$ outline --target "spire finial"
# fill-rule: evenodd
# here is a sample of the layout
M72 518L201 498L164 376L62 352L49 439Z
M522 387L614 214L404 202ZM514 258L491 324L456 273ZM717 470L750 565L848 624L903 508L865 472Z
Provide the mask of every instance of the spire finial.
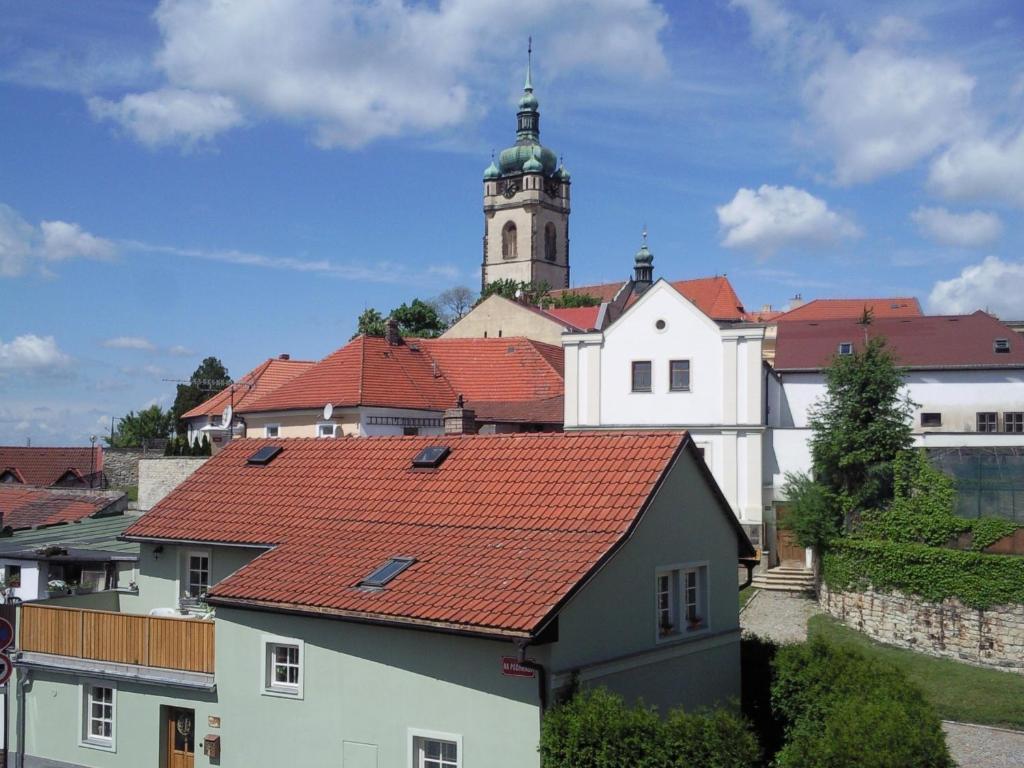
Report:
M532 91L532 36L528 36L528 64L526 80L524 87L524 91Z
M647 245L648 233L646 223L644 223L642 231L642 235L643 245L645 246Z

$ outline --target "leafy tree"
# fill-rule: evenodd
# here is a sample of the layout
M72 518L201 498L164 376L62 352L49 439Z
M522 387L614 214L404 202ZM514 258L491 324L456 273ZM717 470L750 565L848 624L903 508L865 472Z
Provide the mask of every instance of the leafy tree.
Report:
M204 456L208 456L212 455L212 447L210 442L208 436L204 433L202 437L201 446L201 450L200 455Z
M415 298L409 305L404 303L392 311L391 315L398 323L400 334L404 337L423 337L430 338L438 336L445 330L446 326L434 305Z
M786 501L787 515L782 525L793 532L799 546L812 548L820 554L828 550L830 543L843 533L843 513L826 487L813 481L806 473L787 473L784 491Z
M182 420L182 415L188 411L204 402L232 382L227 369L218 358L210 356L205 358L195 370L187 384L178 384L175 401L171 411L173 415L173 423L179 433L186 431L186 426Z
M473 293L467 286L455 286L444 291L432 302L443 316L446 325L450 326L459 320L472 308L475 298Z
M543 281L537 282L531 282L517 281L507 278L490 282L484 289L477 303L479 303L491 295L496 294L508 299L520 301L533 305L539 305L548 294L550 290L550 285Z
M902 392L903 372L896 364L883 338L875 338L868 341L864 349L851 355L836 356L827 371L827 395L810 410L809 423L813 433L810 441L815 480L825 488L844 517L847 527L855 515L864 509L881 507L893 497L893 462L899 453L912 445L911 419L914 403Z
M131 411L119 420L112 436L103 438L111 447L118 448L136 447L146 445L152 441L169 437L172 431L174 420L171 411L164 412L159 405L155 404L137 413Z
M544 302L545 306L549 306L555 308L568 308L591 307L600 305L601 301L599 297L584 293L566 292L552 299L546 299Z
M384 336L385 332L385 319L380 312L373 308L367 308L359 317L357 323L357 329L352 339L359 335L376 336Z

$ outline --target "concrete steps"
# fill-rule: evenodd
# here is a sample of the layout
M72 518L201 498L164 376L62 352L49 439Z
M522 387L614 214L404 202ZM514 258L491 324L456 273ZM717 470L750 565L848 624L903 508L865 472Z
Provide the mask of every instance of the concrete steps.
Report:
M780 566L763 572L755 576L752 582L752 586L764 590L804 594L814 592L814 580L812 571L800 567Z

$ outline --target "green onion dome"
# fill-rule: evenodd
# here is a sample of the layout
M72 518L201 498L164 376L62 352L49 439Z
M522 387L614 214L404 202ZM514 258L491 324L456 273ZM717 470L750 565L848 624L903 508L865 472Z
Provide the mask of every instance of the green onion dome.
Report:
M501 174L493 159L483 173L483 180L493 180L499 178Z

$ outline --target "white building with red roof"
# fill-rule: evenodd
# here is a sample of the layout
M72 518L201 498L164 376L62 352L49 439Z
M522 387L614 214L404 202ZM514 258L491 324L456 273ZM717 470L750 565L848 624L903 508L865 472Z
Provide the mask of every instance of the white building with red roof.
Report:
M137 591L67 599L60 606L23 605L10 720L24 723L9 747L12 762L24 753L27 765L100 765L125 768L156 764L158 754L206 765L201 750L226 765L381 766L425 765L419 754L444 754L443 766L539 767L539 731L546 707L577 686L603 686L660 708L713 706L737 697L740 689L737 567L755 553L687 434L679 432L473 435L348 440L234 440L123 534L140 545Z

